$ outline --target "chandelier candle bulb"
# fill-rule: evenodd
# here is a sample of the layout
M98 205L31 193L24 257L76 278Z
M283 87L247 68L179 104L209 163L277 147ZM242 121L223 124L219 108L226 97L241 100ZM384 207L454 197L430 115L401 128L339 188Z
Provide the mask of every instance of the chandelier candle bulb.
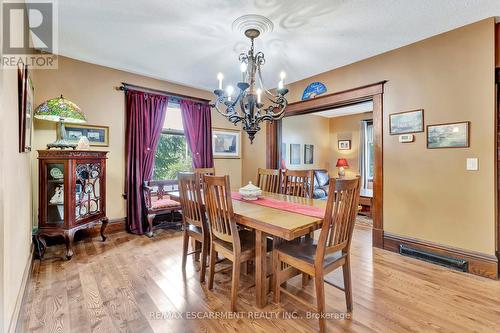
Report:
M220 91L222 89L223 77L224 77L222 73L218 73L217 77L219 86Z
M260 104L261 102L261 89L257 89L256 94L257 92L257 103Z
M278 89L281 89L279 90L283 89L284 85L283 80L282 80L280 81L279 81L278 85Z
M230 84L228 87L227 85L226 91L228 96L227 100L228 98L228 101L231 101L231 97L234 90L234 89Z
M281 71L280 74L280 80L284 82L284 80L286 77L286 73L283 71Z
M246 72L247 68L247 64L244 62L243 61L240 65L240 68L241 72L244 72L242 73Z

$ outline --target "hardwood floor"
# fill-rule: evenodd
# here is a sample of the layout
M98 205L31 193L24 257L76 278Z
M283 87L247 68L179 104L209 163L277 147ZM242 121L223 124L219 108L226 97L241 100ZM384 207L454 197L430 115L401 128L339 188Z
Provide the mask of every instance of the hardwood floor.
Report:
M64 251L63 246L49 247L42 263L37 260L33 266L32 277L18 325L18 332L267 332L309 332L318 330L318 321L314 319L297 319L292 316L305 317L308 309L284 295L280 306L271 302L261 311L254 306L255 296L252 275L242 276L238 300L239 318L228 318L230 305L230 270L216 274L213 292L199 284L198 264L189 259L184 279L181 270L182 233L162 230L151 239L120 232L111 234L105 243L89 238L75 243L75 255L71 261L63 261ZM451 270L382 250L371 248L371 229L361 224L356 227L352 247L352 274L354 310L350 319L328 319L328 332L500 332L500 282ZM328 312L344 316L345 304L343 292L325 284ZM311 300L314 293L314 282L301 291L301 276L289 281L288 288ZM340 270L327 278L342 286ZM192 319L195 315L206 317L212 314L221 318ZM283 319L286 314L293 317Z

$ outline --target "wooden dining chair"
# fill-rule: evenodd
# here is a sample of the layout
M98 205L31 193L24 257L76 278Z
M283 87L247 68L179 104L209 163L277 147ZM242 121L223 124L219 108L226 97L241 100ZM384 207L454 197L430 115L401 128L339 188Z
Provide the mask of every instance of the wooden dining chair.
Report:
M183 223L183 238L182 269L185 273L187 255L194 254L198 254L201 250L201 257L200 282L203 283L205 279L206 264L210 240L210 233L207 221L201 193L199 178L195 173L179 173L178 177L180 200L182 209ZM190 238L195 240L201 243L201 248L195 247L193 252L188 253L188 246Z
M319 239L316 244L312 238L307 238L300 242L288 242L277 245L273 253L274 302L279 303L281 292L304 304L315 307L280 286L281 284L291 277L302 272L314 277L315 283L317 305L315 309L319 314L319 320L320 332L324 332L326 328L326 322L322 315L325 311L324 276L337 268L342 267L344 283L344 288L336 287L344 291L346 299L346 305L348 312L352 312L352 291L350 267L350 245L352 237L359 199L360 187L360 178L335 180L331 178L329 188L329 194L324 218Z
M281 193L281 173L279 169L268 169L258 168L258 174L257 185L262 191L274 193Z
M314 184L314 174L312 170L291 170L287 169L284 174L284 194L308 198L313 198Z
M204 186L205 203L209 219L210 233L210 254L209 277L208 288L212 290L213 286L215 265L217 253L221 253L226 258L232 262L231 311L236 311L238 289L241 263L255 259L255 236L253 232L245 229L238 230L235 220L232 204L229 176L220 176L222 177L210 176L204 176Z
M215 168L211 167L212 168L194 168L194 173L202 175L215 175Z

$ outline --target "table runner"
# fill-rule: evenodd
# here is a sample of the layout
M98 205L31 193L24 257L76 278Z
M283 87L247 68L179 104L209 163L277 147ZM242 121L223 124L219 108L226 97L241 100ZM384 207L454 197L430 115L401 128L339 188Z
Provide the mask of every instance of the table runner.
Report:
M323 218L325 213L325 208L316 207L297 203L293 203L271 198L266 197L262 197L257 200L243 200L242 195L236 192L232 192L231 195L232 199L242 201L249 203L268 207L282 210L290 212L318 218Z

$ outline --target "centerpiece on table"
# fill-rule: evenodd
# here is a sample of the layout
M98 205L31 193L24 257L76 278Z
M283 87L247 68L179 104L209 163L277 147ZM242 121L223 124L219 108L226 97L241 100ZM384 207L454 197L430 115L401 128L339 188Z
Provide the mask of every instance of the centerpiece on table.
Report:
M262 194L262 190L258 187L252 184L251 180L247 185L239 189L239 194L243 196L241 197L245 200L257 200Z

